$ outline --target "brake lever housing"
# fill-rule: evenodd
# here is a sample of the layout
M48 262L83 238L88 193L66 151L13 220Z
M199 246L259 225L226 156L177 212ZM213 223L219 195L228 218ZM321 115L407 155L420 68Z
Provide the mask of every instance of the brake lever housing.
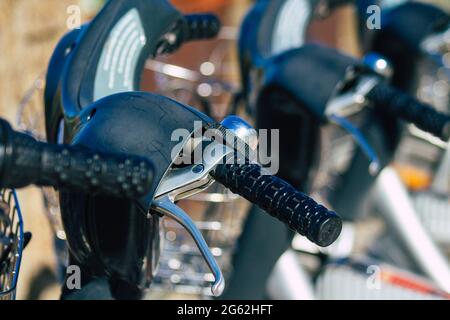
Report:
M234 155L237 150L224 141L214 141L201 141L197 144L192 141L186 141L187 145L194 144L196 148L200 148L202 152L201 162L182 167L172 166L162 180L156 192L152 207L153 211L161 215L169 217L177 222L191 235L215 279L211 289L214 296L220 296L224 290L225 282L221 269L208 246L202 234L192 219L188 214L175 204L174 202L199 193L207 189L214 181L210 173L215 169L217 165L225 162L228 156ZM253 141L253 149L257 144L257 140L256 131L248 124L238 117L232 116L225 119L216 129L220 128L219 133L226 134L226 130L230 130L234 136L244 141ZM188 151L194 152L194 150L187 148ZM207 147L210 152L205 152Z

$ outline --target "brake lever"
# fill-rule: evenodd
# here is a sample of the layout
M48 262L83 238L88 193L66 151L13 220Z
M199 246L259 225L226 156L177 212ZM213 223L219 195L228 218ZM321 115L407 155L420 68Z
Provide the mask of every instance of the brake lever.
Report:
M345 130L351 135L354 140L362 150L370 162L369 167L369 173L373 176L377 175L381 169L381 164L378 155L368 142L360 130L349 121L346 118L333 115L328 119L338 125Z
M374 176L381 170L381 164L378 155L368 142L360 130L346 118L357 113L367 106L366 96L379 82L379 77L373 76L363 76L360 80L355 89L337 96L330 100L325 111L325 115L329 121L336 124L348 132L370 161L369 168L369 173Z
M208 246L203 236L193 221L188 214L170 200L168 195L153 202L153 210L158 213L166 216L176 221L187 230L192 237L214 276L215 280L211 288L212 294L216 297L220 296L223 292L225 287L225 281L221 270L218 264Z
M156 192L155 197L156 199L168 196L175 201L183 199L207 189L214 181L209 173L229 155L234 153L234 150L228 146L214 141L208 147L216 152L210 153L203 153L203 162L182 168L172 169L169 171L161 182Z
M208 246L202 234L188 214L174 203L174 202L188 197L207 189L215 180L209 174L226 156L234 152L232 148L216 142L212 142L209 146L215 149L214 154L204 154L202 163L176 169L172 169L166 175L159 186L152 204L152 209L157 213L168 217L174 220L187 230L193 239L212 273L215 279L211 289L213 295L217 297L223 293L225 286L225 281L221 270L218 264Z
M155 199L152 204L153 211L157 213L168 217L174 220L187 230L193 239L207 264L214 276L215 280L211 290L213 295L217 297L223 293L225 286L225 281L221 270L218 264L208 246L202 234L188 214L175 204L176 201L186 198L207 189L214 181L211 172L229 156L235 154L235 149L228 145L214 139L206 145L210 152L205 152L206 148L202 150L202 162L181 168L173 168L169 170L161 182L155 194ZM250 148L256 148L258 142L250 139L255 137L256 133L251 126L238 117L230 116L225 119L222 123L223 127L232 132L239 138L244 140L248 138L253 144Z

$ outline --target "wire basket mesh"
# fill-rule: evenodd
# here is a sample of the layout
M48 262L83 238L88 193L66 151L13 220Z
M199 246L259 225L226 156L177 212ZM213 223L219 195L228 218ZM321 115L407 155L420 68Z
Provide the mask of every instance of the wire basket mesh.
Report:
M450 194L449 171L450 161L448 148L449 144L422 131L415 126L410 125L403 138L397 152L395 161L398 167L403 168L402 177L406 177L407 186L413 191L412 196L415 207L421 221L430 235L449 256L450 252L450 239L447 228L450 224ZM420 100L433 106L436 110L446 113L450 113L450 47L447 38L443 41L426 41L422 47L427 48L427 43L437 47L427 52L417 63L417 70L412 93ZM445 34L450 34L448 29Z
M359 257L355 259L347 259L339 261L335 261L327 265L318 277L317 281L316 294L319 299L328 300L448 300L450 297L448 293L442 291L426 279L399 268L387 264Z
M155 92L196 108L216 120L220 120L227 116L234 97L238 90L236 85L238 72L235 61L237 61L235 43L238 32L236 28L223 26L218 38L201 48L187 45L171 55L159 57L155 60L151 59L146 62L144 76L144 89Z
M232 60L236 59L234 47L237 31L234 27L223 27L218 39L206 51L201 54L206 59L199 61L186 61L187 65L179 65L177 56L160 58L156 61L150 59L146 64L146 71L151 79L152 90L187 104L195 107L218 121L224 118L229 112L237 86L234 82L238 71L232 68L236 65ZM223 272L225 279L232 272L231 263L237 240L241 233L244 221L248 211L248 203L244 200L218 184L214 184L208 190L177 203L194 219ZM158 271L152 285L152 290L164 293L171 292L199 295L205 297L211 296L211 288L214 278L198 249L188 232L172 220L165 217L162 221L162 250ZM189 50L196 50L191 47L185 53L183 47L178 54L181 57L188 55Z
M16 124L18 129L32 136L36 139L42 141L46 141L45 124L45 111L42 101L44 101L45 76L46 72L42 72L35 80L32 85L27 91L18 106L16 118ZM60 212L58 191L51 187L42 187L40 189L45 208L45 214L53 231L55 247L54 247L58 265L58 270L62 272L67 263L68 259L68 255L66 243L66 235L63 226ZM64 278L64 274L60 274L60 278Z
M16 296L16 291L24 243L24 234L22 214L20 208L16 192L13 190L1 190L0 193L0 300L14 300Z

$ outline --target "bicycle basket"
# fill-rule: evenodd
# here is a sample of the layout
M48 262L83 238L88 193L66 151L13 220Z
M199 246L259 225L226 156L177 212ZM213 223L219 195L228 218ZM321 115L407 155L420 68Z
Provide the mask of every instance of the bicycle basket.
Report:
M0 193L0 300L14 300L16 296L16 290L22 256L24 241L23 221L17 195L14 190L1 190Z
M175 99L183 103L191 105L217 119L223 118L228 112L228 106L235 88L231 81L236 71L230 69L230 52L234 52L232 46L233 28L225 28L225 31L214 46L205 63L201 64L198 70L184 68L169 63L173 61L166 57L147 61L145 78L153 80L143 83L143 90L155 92ZM162 249L157 273L151 287L153 293L167 294L175 292L187 294L210 295L210 285L213 277L196 246L186 231L170 219L162 219ZM247 203L218 185L213 185L209 190L185 200L180 203L196 222L226 276L230 269L231 258L237 238L239 237L247 210ZM40 102L43 98L44 78L40 75L21 103L17 117L18 127L40 140L45 140L45 130L43 110ZM62 225L57 192L52 188L41 188L47 216L53 228L57 241L65 244L66 237ZM67 251L64 244L56 252L59 265L67 264ZM189 55L180 51L178 55Z
M193 47L185 47L169 57L161 57L156 60L149 60L146 64L146 77L149 81L143 87L194 107L205 113L218 121L228 115L232 97L237 92L235 82L238 71L232 68L235 50L234 46L237 33L233 27L223 27L221 33L215 41L195 52L196 60L183 58L192 55ZM231 271L231 261L237 240L240 235L248 209L248 203L218 184L214 184L210 189L178 203L195 221L222 270L226 279ZM177 293L211 296L210 287L214 278L188 232L172 220L165 218L161 221L162 238L162 248L157 272L151 287L153 294Z

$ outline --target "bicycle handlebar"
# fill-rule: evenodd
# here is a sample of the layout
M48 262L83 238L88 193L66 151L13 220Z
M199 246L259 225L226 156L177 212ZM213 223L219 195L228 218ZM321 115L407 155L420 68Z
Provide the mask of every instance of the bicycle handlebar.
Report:
M153 178L153 164L146 159L138 157L99 153L85 148L65 145L55 145L37 141L32 136L14 131L7 121L0 119L0 188L21 188L33 184L40 186L50 186L67 191L107 195L125 198L137 198L148 193L151 187Z
M385 83L380 83L371 90L367 96L368 99L374 102L375 106L383 109L390 113L416 125L417 127L438 137L445 141L450 140L450 115L447 115L436 110L432 107L424 103L422 103L409 95Z
M256 164L245 164L241 165L227 164L220 164L212 174L214 179L228 188L234 193L240 195L249 201L257 205L271 215L287 225L292 229L318 245L324 247L331 245L339 236L342 228L342 222L340 218L337 214L318 204L312 199L306 195L300 192L283 180L275 176L269 174L265 174L260 166Z
M171 53L178 49L182 44L191 41L211 39L217 36L221 28L221 23L218 17L212 14L194 14L190 15L185 15L180 24L177 25L175 30L171 33L175 39L167 38L159 45L158 54L164 54Z
M191 15L185 15L185 22L183 26L182 36L183 42L213 38L217 36L221 28L221 23L217 16L210 14L195 14Z

